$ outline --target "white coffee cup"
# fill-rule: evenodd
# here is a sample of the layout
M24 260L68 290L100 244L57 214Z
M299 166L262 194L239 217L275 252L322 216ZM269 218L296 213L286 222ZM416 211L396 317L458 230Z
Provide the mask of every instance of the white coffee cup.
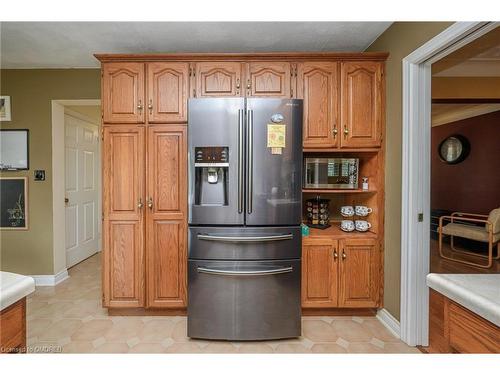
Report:
M357 231L364 232L368 231L371 227L371 224L368 222L364 220L356 220L355 223L355 228Z
M355 214L358 216L364 217L373 212L373 209L366 206L355 206Z
M355 229L355 225L353 221L351 220L342 220L341 223L341 229L344 231L350 232L354 230Z
M341 209L341 215L345 217L352 217L354 214L354 207L352 206L342 206Z

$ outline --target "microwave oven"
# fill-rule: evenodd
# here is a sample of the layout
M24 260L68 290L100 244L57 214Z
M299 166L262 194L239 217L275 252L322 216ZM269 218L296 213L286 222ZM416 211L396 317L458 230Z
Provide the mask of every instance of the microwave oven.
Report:
M304 188L341 189L358 189L358 182L359 158L305 158L304 163Z

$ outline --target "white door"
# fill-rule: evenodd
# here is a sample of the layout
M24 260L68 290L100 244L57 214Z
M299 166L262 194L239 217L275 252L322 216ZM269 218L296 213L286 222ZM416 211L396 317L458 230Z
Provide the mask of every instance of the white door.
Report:
M65 191L66 211L65 215L66 225L66 259L67 267L71 267L99 251L100 226L99 221L100 216L99 209L99 151L98 126L65 113Z

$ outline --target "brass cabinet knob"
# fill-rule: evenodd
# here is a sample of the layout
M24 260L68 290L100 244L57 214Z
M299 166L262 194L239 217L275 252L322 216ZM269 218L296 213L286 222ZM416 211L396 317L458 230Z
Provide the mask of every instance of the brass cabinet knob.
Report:
M138 110L141 111L142 111L143 108L141 100L139 100L137 107Z
M240 87L240 81L239 77L236 81L236 88L239 89Z
M141 198L139 198L137 206L140 210L141 209L143 208L143 203Z
M332 132L334 137L335 138L336 138L338 131L336 125L334 125L333 128Z
M346 255L343 249L342 252L342 260L345 260L346 259Z
M149 197L147 203L148 206L151 210L153 207L153 201L152 197Z
M349 133L349 131L346 125L344 125L344 135L348 135Z
M249 78L247 81L247 89L250 89L251 87L251 82Z
M149 99L148 110L149 108L149 113L152 114L153 107L152 100L153 99Z
M336 248L333 253L334 260L337 260L338 256L338 254L336 250Z

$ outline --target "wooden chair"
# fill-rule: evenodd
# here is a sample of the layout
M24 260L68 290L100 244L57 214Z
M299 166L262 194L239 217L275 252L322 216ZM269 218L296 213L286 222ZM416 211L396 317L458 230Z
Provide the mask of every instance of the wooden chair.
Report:
M490 268L495 260L500 259L500 207L491 211L489 215L484 215L456 212L452 213L451 216L441 216L439 219L439 251L441 258L481 268ZM469 251L459 250L454 247L454 238L455 236L477 241L488 243L488 255L477 254ZM462 253L473 256L489 260L486 265L482 262L472 262L448 257L443 254L442 241L444 235L448 235L451 237L450 244L452 252ZM484 223L484 227L464 224L461 222ZM497 249L495 258L493 256L493 247L495 243ZM451 222L443 226L445 220Z

